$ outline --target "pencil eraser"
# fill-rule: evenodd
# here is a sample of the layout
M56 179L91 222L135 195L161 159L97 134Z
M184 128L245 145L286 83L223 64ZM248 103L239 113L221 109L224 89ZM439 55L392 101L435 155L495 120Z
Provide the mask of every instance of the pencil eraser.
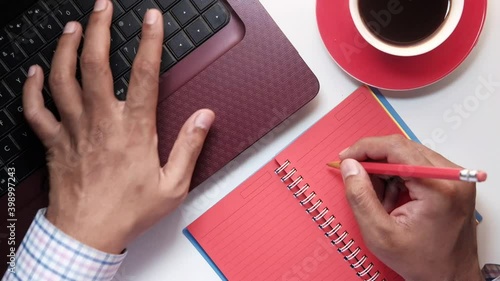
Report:
M481 182L485 181L487 178L487 173L482 171L478 171L477 176L478 181Z

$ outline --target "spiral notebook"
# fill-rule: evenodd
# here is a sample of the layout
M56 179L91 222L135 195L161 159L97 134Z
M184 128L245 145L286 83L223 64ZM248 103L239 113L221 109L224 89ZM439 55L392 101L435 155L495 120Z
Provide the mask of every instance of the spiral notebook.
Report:
M366 247L345 196L342 178L337 171L327 168L326 163L338 159L338 153L362 137L379 135L402 134L412 139L416 138L385 99L377 90L362 86L276 156L268 163L186 228L183 232L212 266L223 280L251 281L286 280L293 281L336 280L349 281L402 280L402 278L376 258Z

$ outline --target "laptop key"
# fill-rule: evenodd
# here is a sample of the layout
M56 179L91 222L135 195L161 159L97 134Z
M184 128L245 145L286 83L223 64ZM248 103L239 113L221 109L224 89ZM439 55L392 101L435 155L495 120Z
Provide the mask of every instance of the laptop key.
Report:
M112 19L113 21L120 17L121 16L125 13L121 6L118 4L116 0L114 0L112 1L113 5L113 14Z
M64 26L67 22L76 20L82 15L78 9L72 4L73 3L69 1L64 4L63 5L58 7L54 13L57 19L58 19Z
M50 15L36 25L37 28L43 38L48 42L55 38L57 36L62 32L62 28L60 25L53 16Z
M90 18L90 14L88 14L81 19L78 21L82 24L81 25L84 33L85 31L87 26Z
M161 60L160 71L163 72L167 70L176 63L176 61L174 57L170 52L166 46L163 46L162 55Z
M43 70L44 74L46 75L49 73L50 69L46 62L41 58L40 54L34 54L36 55L32 56L29 60L22 64L22 67L26 74L27 72L28 74L29 69L32 65L36 65L40 66Z
M14 123L9 119L4 111L0 111L0 136L4 135L6 133L12 128L14 127Z
M22 150L26 149L30 147L40 146L42 145L29 126L25 124L23 124L12 131L10 135L21 149Z
M0 47L7 43L8 41L9 43L9 37L6 31L2 28L0 28Z
M125 40L118 30L117 31L116 27L112 26L111 29L110 33L111 35L111 42L110 51L113 52L121 45L125 42Z
M164 31L164 40L166 40L168 39L178 31L180 30L180 26L178 24L169 12L168 12L164 14L163 13Z
M50 12L56 10L57 7L67 0L42 0L48 8Z
M4 81L9 88L16 96L20 94L21 93L23 88L24 82L26 80L26 76L21 69L22 68L17 68L17 69L11 72L4 80Z
M94 6L95 0L77 0L75 1L80 8L84 13L86 13L92 10L93 6Z
M9 136L7 136L0 140L0 158L5 162L6 162L20 152L19 148L17 147Z
M124 80L124 78L119 78L114 84L115 97L120 101L124 101L126 100L127 90L128 90L128 86Z
M54 56L57 47L57 43L58 43L56 40L52 42L43 49L42 49L40 53L41 53L45 60L51 64L53 56Z
M25 11L25 16L33 23L35 23L41 20L48 12L48 10L42 5L38 2Z
M8 67L12 69L14 68L26 58L26 57L22 52L18 45L13 42L10 44L8 44L4 46L0 52L0 58Z
M192 0L195 5L198 9L200 11L204 10L206 8L216 1L217 0Z
M123 77L128 84L130 82L131 74L131 70L127 71L123 76Z
M8 192L8 180L10 177L5 169L0 165L0 197ZM0 160L0 164L2 163ZM13 182L11 181L11 183L15 183ZM15 184L17 185L17 181Z
M44 163L44 150L37 148L35 149L29 149L22 153L16 158L7 165L8 168L15 168L15 173L17 180L21 180L30 174L35 170L41 167Z
M169 9L173 4L177 2L177 0L157 0L157 1L160 5L163 11L165 11Z
M37 30L33 28L26 32L17 39L17 42L29 57L35 53L44 43L43 39L38 34L36 31Z
M21 97L19 97L7 107L7 111L15 122L17 124L24 123L25 121L25 119L23 113L23 106Z
M171 11L172 15L176 18L181 26L185 25L190 21L199 15L197 11L194 7L189 0L183 0L177 4L173 7Z
M199 45L212 34L212 32L210 28L207 24L203 19L202 17L199 17L194 21L185 29L187 33L196 45Z
M141 26L141 23L134 14L133 11L130 11L121 18L115 24L125 37L128 38L132 37L136 32L140 30Z
M121 5L126 9L124 10L129 10L132 6L138 2L137 0L118 0Z
M0 61L0 77L2 77L8 73L8 71L5 67L1 62L1 59Z
M186 35L183 31L178 32L173 38L168 41L167 40L167 45L170 49L177 59L181 59L183 57L190 51L194 48L194 45Z
M13 37L15 37L21 34L28 29L31 25L31 23L26 20L23 16L21 16L13 21L6 25L6 31Z
M9 101L13 99L13 97L7 89L5 85L0 81L0 108L5 106Z
M214 5L205 12L204 15L205 18L212 28L215 31L219 30L224 24L226 24L229 19L229 15L228 12L224 6L219 2Z
M139 48L139 39L136 37L135 37L124 45L124 46L121 47L121 52L126 56L130 63L133 63L133 61L136 55Z
M115 79L118 77L129 68L129 64L128 63L125 59L120 53L118 50L117 52L116 52L110 56L110 64L111 70Z

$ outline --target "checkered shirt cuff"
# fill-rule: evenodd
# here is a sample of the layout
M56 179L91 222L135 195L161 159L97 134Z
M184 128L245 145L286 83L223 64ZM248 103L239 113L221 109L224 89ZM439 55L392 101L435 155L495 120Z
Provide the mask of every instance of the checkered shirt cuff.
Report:
M482 270L483 275L486 281L500 281L500 265L494 264L485 264Z
M127 253L119 255L110 254L99 251L84 244L67 235L57 228L45 218L46 209L40 209L37 214L21 244L17 252L16 257L15 272L11 272L11 268L9 268L2 279L2 281L25 281L32 280L41 281L45 280L56 281L62 280L67 281L73 280L78 281L98 281L111 280L119 268Z

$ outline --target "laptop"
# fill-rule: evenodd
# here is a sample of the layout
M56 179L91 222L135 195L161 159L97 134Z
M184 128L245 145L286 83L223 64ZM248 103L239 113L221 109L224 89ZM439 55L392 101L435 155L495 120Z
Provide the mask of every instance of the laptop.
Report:
M125 100L131 67L139 43L141 23L146 10L150 8L156 8L162 11L165 25L165 39L163 47L157 120L159 139L159 153L162 165L166 162L178 132L184 122L192 113L201 108L211 108L218 116L209 134L194 174L191 188L196 187L316 96L319 86L317 79L259 2L255 0L113 0L114 10L111 37L110 63L113 74L116 99ZM21 96L22 88L29 66L35 64L42 66L46 75L50 73L50 64L58 38L66 21L79 20L84 27L93 8L94 0L17 0L0 11L0 244L0 253L8 253L10 233L6 227L8 219L15 219L16 231L15 242L18 247L37 210L47 205L48 184L43 148L24 120ZM8 167L15 168L16 187L15 198L15 213L8 214ZM43 92L47 107L57 115L57 110L52 100L48 83Z

